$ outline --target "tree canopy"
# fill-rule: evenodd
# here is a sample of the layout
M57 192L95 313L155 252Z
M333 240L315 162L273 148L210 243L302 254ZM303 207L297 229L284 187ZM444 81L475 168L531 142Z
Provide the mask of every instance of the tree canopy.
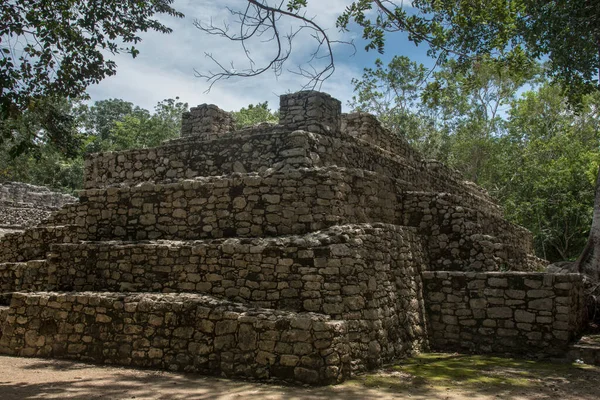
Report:
M27 132L29 142L23 138L23 131L16 131L17 126L23 127L23 123L14 121L23 117L24 112L29 111L32 116L47 99L84 97L88 86L116 73L116 64L106 56L122 52L129 53L134 57L139 53L134 45L141 41L139 33L152 30L168 34L172 30L155 18L156 13L180 17L184 16L171 7L173 0L120 0L90 1L68 0L5 0L0 3L0 139L11 140L21 134L21 139L14 149L25 150L37 142L32 138L40 132ZM61 143L70 141L69 129L63 129L71 117L54 113L52 118L42 118L38 121L44 128L43 132L51 142ZM68 146L59 147L62 152L68 150ZM51 107L43 107L47 112Z
M135 57L139 51L133 46L140 41L139 32L150 30L168 33L172 30L152 17L159 12L179 17L184 16L170 6L173 0L122 1L118 0L96 1L54 0L7 0L0 3L0 85L2 92L0 99L0 109L4 118L16 110L27 109L32 98L50 96L73 97L81 96L89 85L115 73L117 64L105 58L106 52L115 53L126 52Z
M384 52L388 35L399 31L408 33L408 39L418 45L427 43L430 56L438 58L439 63L451 58L464 67L483 58L500 60L514 70L529 65L532 59L549 59L549 74L568 89L574 103L584 94L598 89L597 76L600 60L600 0L414 0L410 1L374 0L358 0L351 2L337 20L337 27L348 30L355 24L361 29L363 38L367 41L366 49ZM318 49L309 56L309 63L325 57L328 61L325 66L315 65L313 69L300 67L300 73L310 78L308 83L314 86L329 77L334 67L331 41L326 30L307 15L308 0L290 0L274 3L267 0L248 0L244 6L230 10L239 27L196 24L205 32L242 43L242 50L247 54L246 42L264 36L275 41L279 50L273 59L262 67L253 67L248 71L232 71L216 60L219 72L200 74L211 81L234 76L254 76L272 69L279 74L291 51L291 43L298 33L305 29L311 32ZM282 19L298 23L300 27L290 35L281 29ZM327 54L319 53L323 49Z

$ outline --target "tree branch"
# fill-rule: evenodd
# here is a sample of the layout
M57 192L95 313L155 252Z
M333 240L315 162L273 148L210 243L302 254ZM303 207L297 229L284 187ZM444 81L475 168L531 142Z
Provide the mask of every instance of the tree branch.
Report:
M287 71L308 79L303 88L319 88L325 80L331 76L335 70L335 65L333 51L333 44L338 43L348 44L354 47L352 42L332 40L324 28L299 10L291 9L288 3L288 9L284 9L284 0L276 6L269 6L265 0L247 0L247 7L242 11L227 9L240 28L233 34L225 22L222 27L215 25L211 20L207 25L198 20L193 21L196 27L207 34L222 37L231 41L240 43L245 56L248 60L248 67L239 69L230 61L231 68L226 68L223 63L211 54L205 54L218 67L216 71L201 72L195 69L196 76L205 79L209 84L208 93L216 82L236 77L242 78L258 76L270 70L277 76L281 75L285 64L290 60L293 48L293 41L300 33L307 31L316 44L315 50L310 53L306 62L310 67L299 65L294 69ZM253 39L264 43L275 43L273 56L259 66L251 56L250 43ZM300 26L292 26L289 33L284 34L282 28L282 18L291 23L298 22ZM326 65L319 67L313 66L320 60L326 60ZM265 35L271 35L265 39Z

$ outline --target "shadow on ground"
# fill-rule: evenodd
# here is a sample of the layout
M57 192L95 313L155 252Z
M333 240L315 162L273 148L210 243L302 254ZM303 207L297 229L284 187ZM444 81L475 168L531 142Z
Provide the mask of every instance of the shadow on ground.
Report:
M0 357L0 396L3 400L32 399L194 399L213 400L236 399L324 399L364 400L377 399L444 399L541 399L597 399L600 379L600 368L567 364L538 362L495 357L471 356L452 354L425 354L374 373L363 375L349 382L333 387L314 387L292 386L222 379L191 374L183 374L93 365L64 361Z

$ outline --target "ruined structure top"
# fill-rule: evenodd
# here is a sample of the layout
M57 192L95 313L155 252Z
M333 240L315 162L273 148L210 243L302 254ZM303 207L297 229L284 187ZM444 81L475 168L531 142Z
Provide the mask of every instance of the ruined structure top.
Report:
M561 354L582 324L582 281L578 275L556 275L537 272L546 263L534 256L531 233L505 220L496 202L484 191L441 164L425 160L402 137L385 130L373 116L361 113L342 115L340 102L323 93L306 91L281 97L280 122L235 130L232 116L214 106L202 105L183 116L182 136L155 148L92 155L85 162L85 187L77 204L67 205L40 226L0 241L0 295L14 293L9 307L0 308L0 353L72 358L101 362L256 378L279 378L310 383L337 383L356 373L426 349L548 354Z
M182 116L182 121L181 136L195 136L201 139L208 140L215 139L227 133L234 131L235 125L233 118L230 113L224 111L215 105L204 104L191 108L189 112L185 112Z
M298 93L283 95L280 98L280 124L291 130L301 130L324 134L328 134L334 136L339 136L341 127L341 102L325 93L313 91L303 91Z

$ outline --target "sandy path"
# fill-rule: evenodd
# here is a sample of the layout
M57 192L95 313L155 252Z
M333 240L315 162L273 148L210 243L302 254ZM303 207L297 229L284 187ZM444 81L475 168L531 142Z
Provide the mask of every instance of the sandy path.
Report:
M212 400L247 399L316 399L372 400L401 399L485 400L510 399L598 399L596 395L590 395L588 390L567 395L564 390L551 387L541 390L537 388L494 390L462 390L458 388L434 388L430 386L417 388L400 389L391 387L367 388L362 381L355 381L332 387L294 387L252 382L247 382L207 377L191 374L182 374L91 365L67 361L18 358L0 356L0 400L42 399L208 399ZM590 384L599 385L598 377L594 376Z

